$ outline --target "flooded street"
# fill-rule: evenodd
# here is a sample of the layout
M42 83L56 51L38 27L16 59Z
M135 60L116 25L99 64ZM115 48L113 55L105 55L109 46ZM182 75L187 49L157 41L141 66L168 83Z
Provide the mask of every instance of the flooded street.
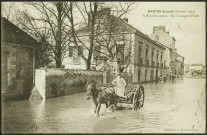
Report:
M86 100L86 94L84 93L60 97L48 99L44 102L38 101L28 101L30 100L6 102L2 104L2 132L5 133L152 133L180 132L184 133L197 132L201 133L205 131L205 124L199 125L195 113L198 106L198 100L205 85L205 79L198 79L184 78L182 79L178 79L172 82L166 82L164 83L160 82L156 84L152 83L142 84L145 88L145 102L144 107L136 111L132 111L128 106L121 110L116 110L113 112L106 110L103 104L101 110L102 117L97 117L93 112L94 106L92 100Z

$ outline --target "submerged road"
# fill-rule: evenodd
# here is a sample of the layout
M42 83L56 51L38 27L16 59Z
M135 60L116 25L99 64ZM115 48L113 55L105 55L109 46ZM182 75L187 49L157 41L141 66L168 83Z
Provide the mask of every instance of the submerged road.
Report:
M45 103L40 101L31 101L27 100L7 102L2 104L2 132L5 133L167 133L171 132L182 133L203 133L205 130L205 121L201 121L195 114L198 105L198 101L205 83L205 79L197 79L186 78L182 79L178 79L172 82L164 82L142 84L145 88L145 102L144 107L136 111L131 110L130 106L123 106L123 110L116 110L113 112L105 109L105 105L102 105L101 111L102 117L97 117L93 112L94 106L92 100L86 100L86 94L84 93L48 99L47 99Z

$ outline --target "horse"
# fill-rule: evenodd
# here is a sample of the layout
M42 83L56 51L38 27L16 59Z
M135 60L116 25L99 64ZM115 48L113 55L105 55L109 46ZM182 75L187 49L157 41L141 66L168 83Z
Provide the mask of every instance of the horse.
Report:
M104 87L106 88L102 87L96 87L95 83L91 82L93 83L88 83L86 84L87 98L89 100L91 96L95 105L95 108L94 113L97 113L98 118L99 117L99 113L101 106L101 104L105 104L107 109L110 105L114 105L116 106L118 98L113 90L109 90L111 89Z

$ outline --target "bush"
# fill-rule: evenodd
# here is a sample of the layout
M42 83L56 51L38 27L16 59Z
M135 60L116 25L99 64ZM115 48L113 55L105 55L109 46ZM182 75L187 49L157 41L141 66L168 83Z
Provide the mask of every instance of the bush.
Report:
M85 74L85 72L83 71L80 72L76 71L66 71L65 74L60 75L60 74L57 73L55 76L54 72L55 71L51 72L51 74L50 76L48 72L48 74L46 77L46 98L61 96L74 94L77 93L84 92L85 90L85 86L88 80L90 82L91 79L93 79L97 82L102 83L102 78L100 75L92 74Z

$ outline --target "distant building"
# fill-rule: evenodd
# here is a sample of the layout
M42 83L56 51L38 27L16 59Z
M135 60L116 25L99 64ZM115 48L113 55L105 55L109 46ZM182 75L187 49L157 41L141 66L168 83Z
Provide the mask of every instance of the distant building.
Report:
M35 57L35 48L38 44L38 42L26 33L20 29L15 25L9 21L5 18L2 17L1 20L1 88L3 94L14 93L20 93L26 97L29 96L30 92L32 89L34 82Z
M176 53L176 62L175 75L184 75L184 57Z
M189 64L184 64L184 73L190 72L189 71Z
M196 71L201 71L205 69L205 66L201 64L192 64L190 65L189 66L189 71L198 70Z

